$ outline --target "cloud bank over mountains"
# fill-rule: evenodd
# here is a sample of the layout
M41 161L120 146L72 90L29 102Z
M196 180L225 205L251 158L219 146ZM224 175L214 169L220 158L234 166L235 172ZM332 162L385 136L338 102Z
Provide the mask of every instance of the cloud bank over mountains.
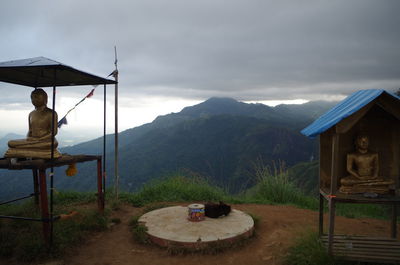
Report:
M5 0L0 13L1 32L4 42L0 55L1 61L42 55L85 70L104 76L113 70L114 44L118 47L121 82L121 93L126 96L141 95L204 99L213 96L235 96L238 100L292 99L297 98L316 99L324 95L344 95L362 88L382 88L393 89L399 87L400 65L400 34L398 30L400 3L396 1L266 1L262 0L240 1L220 1L210 0L202 1L164 0L114 1L15 1ZM16 98L11 97L7 99L16 102Z

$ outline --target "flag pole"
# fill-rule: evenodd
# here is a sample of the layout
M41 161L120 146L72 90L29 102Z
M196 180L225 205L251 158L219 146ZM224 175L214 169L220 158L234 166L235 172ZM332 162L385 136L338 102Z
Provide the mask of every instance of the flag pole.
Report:
M115 66L115 70L113 76L114 77L116 82L115 85L115 150L114 169L115 177L114 181L115 195L117 200L118 200L119 194L119 183L118 162L118 74L117 61L118 63L117 56L117 50L116 46L114 46L115 56L115 63L114 61Z

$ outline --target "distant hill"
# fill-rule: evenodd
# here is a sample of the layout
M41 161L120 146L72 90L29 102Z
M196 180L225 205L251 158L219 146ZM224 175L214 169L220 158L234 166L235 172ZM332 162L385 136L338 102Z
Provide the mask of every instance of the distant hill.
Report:
M261 119L275 125L288 126L294 130L300 130L336 104L332 102L320 101L311 102L299 105L279 105L275 107L271 107L261 104L249 104L237 101L230 98L212 98L199 104L184 108L181 112L158 116L152 123L145 124L141 126L129 129L119 133L120 146L124 146L127 143L136 141L144 135L153 130L169 128L186 121L213 116L220 115L247 117L251 117ZM83 151L87 153L101 153L102 143L102 137L69 147L62 148L64 152L73 154ZM107 143L107 150L113 151L114 145L114 135L106 135Z
M184 173L192 172L206 177L213 183L233 191L238 191L253 184L252 171L254 170L253 163L257 160L262 160L265 164L270 164L284 161L288 167L304 161L309 161L311 157L318 157L316 141L302 136L299 131L335 104L324 102L312 102L300 105L281 105L274 107L269 107L262 104L248 104L228 98L212 98L204 102L190 107L183 108L182 112L159 116L151 123L124 131L119 134L120 151L119 170L121 189L129 191L136 190L149 180L177 172ZM63 168L56 171L55 185L58 189L91 190L95 189L95 165L91 163L78 164L78 175L71 178L64 177ZM62 153L77 154L102 154L102 137L76 145L60 149ZM113 165L114 139L113 135L107 135L107 162L108 180L107 185L111 185L113 178ZM0 189L0 194L7 191L1 189L13 190L20 189L16 186L2 185ZM27 182L31 182L30 172L21 172L24 176ZM12 172L3 172L11 178L16 174ZM21 186L20 180L14 184ZM30 189L28 183L24 186Z

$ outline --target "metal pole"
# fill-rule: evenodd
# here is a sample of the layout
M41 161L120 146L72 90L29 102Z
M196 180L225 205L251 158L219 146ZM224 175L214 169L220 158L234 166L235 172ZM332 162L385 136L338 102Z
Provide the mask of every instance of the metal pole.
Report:
M391 238L396 238L397 236L397 209L398 205L395 203L393 203L392 208L392 213L391 230Z
M32 169L33 177L34 193L35 199L34 199L36 207L37 206L39 205L39 190L38 186L39 188L38 174L38 170L36 169Z
M39 172L40 194L40 200L41 214L43 222L42 226L43 228L43 233L46 244L51 247L52 241L51 236L52 238L52 232L51 226L52 222L50 220L50 228L49 226L49 222L48 222L44 220L49 220L48 200L47 191L46 174L46 170L44 169L40 169Z
M98 194L97 199L98 205L98 209L102 214L104 211L104 196L103 183L102 164L102 160L103 159L99 158L97 160L97 180Z
M103 98L104 104L103 109L104 111L103 116L104 114L103 121L104 126L103 131L103 195L105 198L106 183L105 178L106 180L106 84L104 84L104 91Z
M18 198L3 202L0 203L0 205L3 205L7 204L21 200L25 199L38 195L38 193L32 193L32 194L22 197Z
M57 125L55 121L56 117L55 105L56 95L56 69L54 69L54 84L53 88L52 109L52 117L51 136L52 134L51 143L51 164L52 162L50 173L50 247L52 246L53 240L53 230L54 232L53 225L53 199L54 181L53 174L54 176L54 171L53 162L54 158L55 138L55 129ZM48 191L43 191L46 192Z
M324 197L320 192L319 199L319 236L320 238L323 234L323 226L324 218L323 214L324 204Z
M328 207L329 205L329 222L328 227L329 225L328 234L328 253L331 257L334 253L333 249L334 239L334 235L335 217L335 211L336 209L335 198L331 197L330 199L329 197Z
M118 77L117 58L117 54L116 45L115 48L115 66L114 77L116 82L115 85L115 151L114 166L115 180L114 178L115 191L115 195L117 200L118 200L119 194L119 174L118 169L119 171L118 164Z

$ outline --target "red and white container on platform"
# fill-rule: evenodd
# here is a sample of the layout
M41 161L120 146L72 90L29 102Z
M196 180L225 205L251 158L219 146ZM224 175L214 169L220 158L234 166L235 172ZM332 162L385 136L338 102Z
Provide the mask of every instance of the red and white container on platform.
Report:
M205 219L205 206L202 204L192 204L188 206L188 220L193 222L197 222L202 221Z

